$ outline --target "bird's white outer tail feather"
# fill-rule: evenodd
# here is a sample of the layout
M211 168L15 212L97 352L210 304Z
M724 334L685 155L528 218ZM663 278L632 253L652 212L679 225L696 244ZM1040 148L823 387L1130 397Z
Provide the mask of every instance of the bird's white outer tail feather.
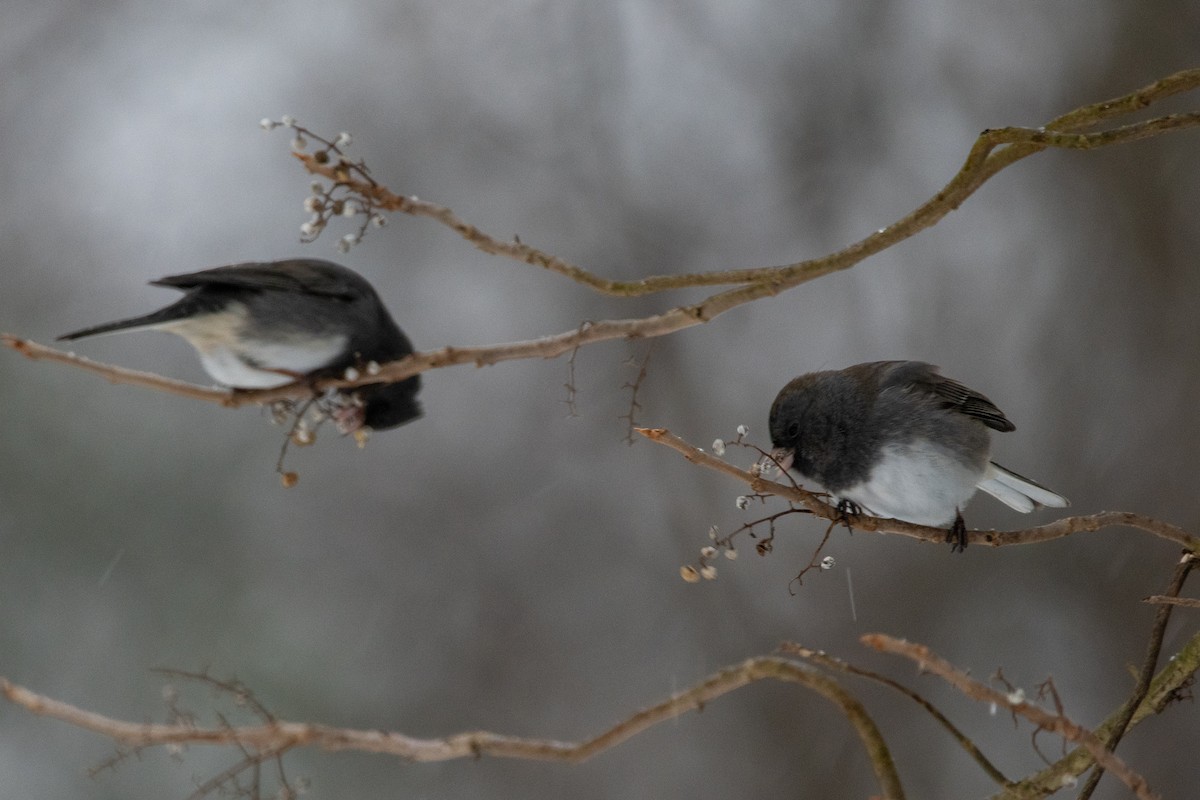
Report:
M1015 510L1025 513L1030 512L1039 506L1058 507L1070 506L1067 499L1032 481L991 462L983 478L976 486Z

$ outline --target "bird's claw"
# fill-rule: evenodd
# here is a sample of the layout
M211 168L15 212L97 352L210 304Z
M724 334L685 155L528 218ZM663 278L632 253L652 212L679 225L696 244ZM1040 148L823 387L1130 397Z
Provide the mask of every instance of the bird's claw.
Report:
M951 553L958 552L960 553L965 552L968 542L965 522L960 512L956 510L956 516L952 525L947 531L945 540L952 545Z

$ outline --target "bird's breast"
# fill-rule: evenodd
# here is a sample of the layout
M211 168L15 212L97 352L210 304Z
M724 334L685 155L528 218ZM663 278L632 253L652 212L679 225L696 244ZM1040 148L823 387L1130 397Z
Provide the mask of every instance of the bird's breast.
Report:
M195 348L206 372L215 380L223 385L240 388L272 388L292 382L296 377L317 371L344 357L348 339L344 334L322 335L286 328L258 331L251 325L247 309L241 303L232 303L222 311L175 321L161 327L180 336Z
M949 524L974 493L983 471L966 464L944 449L927 441L919 440L902 444L896 443L885 445L881 450L866 479L837 492L838 497L853 501L876 516L887 517L930 526L943 526Z

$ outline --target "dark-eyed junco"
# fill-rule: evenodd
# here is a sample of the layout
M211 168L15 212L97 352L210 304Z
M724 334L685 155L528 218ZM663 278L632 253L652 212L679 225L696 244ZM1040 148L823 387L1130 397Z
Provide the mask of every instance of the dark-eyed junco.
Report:
M223 385L245 389L277 387L301 379L343 374L344 369L395 360L413 352L412 344L391 317L371 285L352 270L324 260L298 259L280 261L243 263L163 278L150 283L182 290L187 294L171 305L147 315L87 328L58 337L62 341L127 330L151 329L169 331L187 340L197 351L207 374ZM338 420L345 431L364 426L377 430L399 426L420 416L422 410L416 399L420 386L419 375L395 383L366 386L348 391L358 398L350 419Z
M965 530L960 511L979 488L1017 511L1028 512L1039 506L1065 507L1067 499L990 461L990 429L1007 433L1016 428L987 397L943 376L932 365L914 361L882 361L854 365L841 370L810 373L795 378L780 391L771 408L769 426L776 459L785 469L793 469L811 489L813 484L872 515L937 527L948 527L958 550L965 546Z

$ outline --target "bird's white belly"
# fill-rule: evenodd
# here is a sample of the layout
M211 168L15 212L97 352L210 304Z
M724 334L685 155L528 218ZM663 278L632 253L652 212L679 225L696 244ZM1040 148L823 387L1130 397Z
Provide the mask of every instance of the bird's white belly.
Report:
M938 447L925 441L902 445L894 444L882 447L880 461L874 466L867 481L838 492L838 497L852 501L874 516L893 518L929 526L942 527L949 525L976 491L976 485L984 472L970 469Z
M184 338L196 349L205 370L212 378L223 385L240 388L273 388L292 382L295 378L323 368L343 354L347 339L345 335L320 338L293 333L285 339L269 340L245 338L246 311L244 306L235 303L223 312L176 321L160 327Z
M263 388L272 388L284 385L293 381L293 377L280 372L261 369L251 366L233 351L223 346L217 346L204 351L198 351L201 363L206 372L217 382L226 386L248 389Z

